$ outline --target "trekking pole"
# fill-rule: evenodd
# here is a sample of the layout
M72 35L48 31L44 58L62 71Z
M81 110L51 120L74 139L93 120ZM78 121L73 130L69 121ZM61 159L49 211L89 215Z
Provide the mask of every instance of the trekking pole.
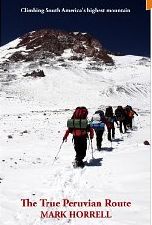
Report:
M91 149L92 155L92 159L94 159L93 154L93 150L92 139L91 140Z
M90 138L87 139L89 139L88 149L89 151L90 145Z
M56 155L53 161L52 166L54 165L55 161L56 161L59 154L61 150L62 146L64 142L63 140Z
M142 128L141 123L138 115L138 123L139 123L140 128ZM139 115L139 114L138 114Z

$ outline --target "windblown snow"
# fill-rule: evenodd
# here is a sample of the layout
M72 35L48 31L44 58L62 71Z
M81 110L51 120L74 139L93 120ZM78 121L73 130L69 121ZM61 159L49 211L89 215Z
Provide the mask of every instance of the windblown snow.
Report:
M1 170L0 174L1 200L0 225L66 225L93 225L131 225L135 224L142 225L150 225L150 145L144 145L145 140L150 141L150 63L148 58L137 56L111 56L115 62L115 66L106 66L87 58L80 61L69 61L66 56L71 55L70 49L63 53L62 60L57 57L53 59L48 59L42 63L38 61L32 62L22 62L8 65L0 70L0 101L1 105L0 114L0 154L1 158L0 163ZM57 159L55 157L59 150L66 127L66 122L71 116L76 107L83 105L89 109L89 119L96 109L104 109L109 105L115 107L119 105L125 106L130 104L138 113L133 122L133 130L121 135L116 127L116 139L110 144L107 139L107 130L104 134L103 148L101 152L96 151L95 136L93 142L93 158L89 140L86 159L87 163L83 169L73 169L72 164L75 154L71 135L63 145ZM105 199L109 199L113 202L132 202L130 207L107 206L99 207L65 207L61 206L43 207L39 204L35 207L22 207L22 199L30 199L30 201L39 203L39 199L46 199L50 202L62 202L64 198L72 202L105 202ZM40 218L42 211L74 211L109 211L112 218L64 218ZM18 39L0 48L0 64L10 57L19 41ZM26 73L36 69L44 70L45 77L40 78L24 77ZM21 51L26 55L26 50L22 47Z

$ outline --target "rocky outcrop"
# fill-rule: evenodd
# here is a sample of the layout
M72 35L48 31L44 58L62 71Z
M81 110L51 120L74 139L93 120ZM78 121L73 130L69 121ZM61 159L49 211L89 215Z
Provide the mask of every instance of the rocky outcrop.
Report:
M70 60L74 60L74 56L76 60L77 60L81 58L90 57L94 58L95 60L99 60L106 64L112 64L114 63L112 59L108 54L108 51L105 49L103 47L99 41L90 35L86 33L74 32L67 32L59 31L48 29L42 29L42 30L31 32L26 34L19 39L21 39L20 43L16 46L16 52L8 59L15 62L22 61L32 61L36 59L53 58L51 57L60 56L64 53L65 50L70 49L73 54L73 59L70 55ZM21 51L18 51L19 47L24 47L25 49L26 54Z
M43 71L44 70L39 70L35 71L34 69L34 71L30 73L26 73L26 74L22 76L27 77L35 77L33 78L40 77L45 77L45 75Z

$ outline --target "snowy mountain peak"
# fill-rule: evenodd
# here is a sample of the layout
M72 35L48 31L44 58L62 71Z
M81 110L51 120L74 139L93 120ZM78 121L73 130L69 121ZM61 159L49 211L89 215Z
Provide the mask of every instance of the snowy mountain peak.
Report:
M114 64L113 60L108 54L108 52L97 39L93 38L90 34L78 32L68 32L56 30L48 29L43 29L36 31L30 32L26 34L19 38L19 43L14 47L9 49L12 50L13 48L16 50L8 59L13 62L26 61L32 61L38 58L52 58L56 56L62 56L65 50L70 49L72 53L68 60L82 60L87 57L91 57L95 60L101 61L106 64Z
M115 106L120 105L132 105L139 109L144 107L149 109L149 103L150 94L150 59L138 56L123 56L109 55L100 43L87 33L73 32L70 33L59 31L45 29L37 31L32 31L0 48L0 83L1 93L0 100L4 99L4 112L6 113L7 100L9 105L13 98L15 108L22 108L29 110L36 107L36 110L47 108L56 109L74 108L78 105L84 105L90 108L111 105ZM104 56L101 60L99 56Z

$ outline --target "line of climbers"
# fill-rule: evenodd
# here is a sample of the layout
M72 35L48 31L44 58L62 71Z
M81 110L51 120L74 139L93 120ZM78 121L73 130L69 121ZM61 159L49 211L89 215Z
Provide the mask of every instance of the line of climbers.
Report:
M115 124L119 125L120 133L126 132L128 128L132 130L132 122L135 113L138 117L138 115L132 108L131 106L127 105L126 107L118 106L116 109L114 114L113 110L114 109L110 106L106 108L105 113L101 110L96 111L92 117L91 121L88 121L87 117L88 113L88 111L86 107L77 107L75 110L71 119L68 119L67 124L68 129L67 129L63 138L63 141L67 141L67 138L70 132L73 135L74 147L76 153L75 160L77 166L83 166L83 159L84 159L86 155L87 145L87 139L90 138L92 142L92 140L94 136L94 130L96 134L96 140L97 150L103 150L101 149L103 138L103 134L105 130L105 126L107 127L107 131L108 133L107 137L109 141L110 141L114 140L115 136L115 128L114 124Z

